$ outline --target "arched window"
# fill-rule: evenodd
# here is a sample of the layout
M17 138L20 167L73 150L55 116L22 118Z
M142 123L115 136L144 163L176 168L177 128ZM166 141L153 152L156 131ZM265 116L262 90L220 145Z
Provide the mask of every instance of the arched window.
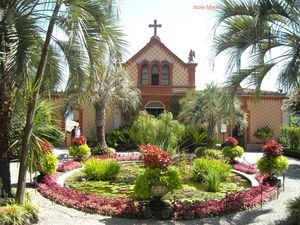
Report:
M141 69L141 84L144 85L148 85L148 66L145 64L144 64Z
M162 102L157 102L153 101L155 102L150 102L146 104L145 108L148 113L152 115L157 116L164 111L164 106L160 103Z
M154 85L159 85L159 69L157 64L154 64L151 69L151 84Z
M163 65L162 70L162 85L167 86L169 85L170 70L168 65Z

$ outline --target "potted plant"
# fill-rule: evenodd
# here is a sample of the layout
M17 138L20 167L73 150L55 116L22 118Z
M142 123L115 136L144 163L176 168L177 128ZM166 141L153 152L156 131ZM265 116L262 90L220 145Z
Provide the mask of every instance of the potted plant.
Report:
M182 183L182 179L178 171L174 167L170 166L172 162L169 154L158 147L153 145L140 145L140 149L143 153L143 161L145 168L145 172L137 177L134 188L134 194L137 198L144 199L150 199L149 203L144 209L144 216L149 219L153 215L158 216L158 215L162 218L168 218L170 213L170 209L169 204L165 203L161 198L169 192L173 192L181 187Z
M222 154L232 163L234 163L236 157L240 157L242 156L244 152L244 148L238 145L238 141L233 137L228 137L225 142L224 145L225 145L222 150Z
M277 142L273 140L269 140L263 147L262 150L264 153L263 157L258 160L257 162L257 166L260 171L262 174L266 174L268 175L264 180L264 182L268 182L272 185L280 184L280 180L277 178L278 174L283 173L288 167L288 161L286 157L282 156L283 154L283 146Z
M270 127L267 126L259 128L255 131L254 136L259 139L263 141L261 142L265 142L269 139L273 137L273 131Z
M91 151L88 145L87 144L87 140L85 136L81 135L82 136L76 137L73 140L73 144L70 146L69 151L70 156L72 156L81 161L83 157L89 156L91 155Z

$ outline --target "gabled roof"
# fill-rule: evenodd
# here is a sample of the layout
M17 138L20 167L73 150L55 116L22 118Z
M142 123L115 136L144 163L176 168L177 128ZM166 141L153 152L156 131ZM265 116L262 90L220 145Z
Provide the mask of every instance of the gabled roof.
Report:
M187 67L188 64L184 62L177 56L168 48L161 42L159 37L157 36L152 36L149 43L148 43L140 50L128 60L125 64L129 64L134 62L135 61L145 53L152 47L156 45L172 58L178 63L184 67Z

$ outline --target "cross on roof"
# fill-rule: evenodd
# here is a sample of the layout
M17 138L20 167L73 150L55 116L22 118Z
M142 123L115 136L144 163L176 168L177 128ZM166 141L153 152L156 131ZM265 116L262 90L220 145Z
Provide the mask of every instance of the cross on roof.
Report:
M149 24L150 29L152 27L154 27L154 36L157 36L157 27L162 27L162 25L161 24L157 24L157 20L154 20L154 24Z

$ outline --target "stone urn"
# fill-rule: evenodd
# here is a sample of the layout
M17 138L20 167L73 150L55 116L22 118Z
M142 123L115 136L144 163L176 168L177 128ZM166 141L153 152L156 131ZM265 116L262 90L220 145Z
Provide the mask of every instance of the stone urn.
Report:
M151 186L151 198L149 203L144 209L144 215L146 218L150 218L153 216L157 218L160 218L165 219L169 217L171 211L170 204L167 203L162 200L162 197L168 193L169 191L166 185L165 185L161 183L156 183Z

